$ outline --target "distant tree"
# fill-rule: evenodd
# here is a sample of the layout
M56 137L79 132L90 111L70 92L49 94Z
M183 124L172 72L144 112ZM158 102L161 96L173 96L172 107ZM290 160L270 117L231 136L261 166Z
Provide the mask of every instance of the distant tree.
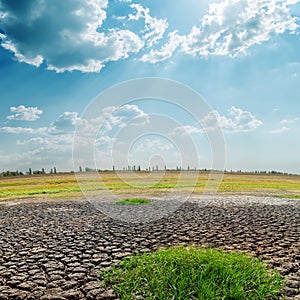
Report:
M55 175L57 172L57 171L56 167L53 167L53 171Z
M141 171L141 168L139 164L138 167L138 171Z
M44 168L42 168L42 174L45 174L46 173Z
M32 170L33 169L29 168L29 172L28 172L30 176L32 174Z
M79 166L79 172L82 172L83 171L81 166Z
M115 172L115 166L113 166L113 172Z

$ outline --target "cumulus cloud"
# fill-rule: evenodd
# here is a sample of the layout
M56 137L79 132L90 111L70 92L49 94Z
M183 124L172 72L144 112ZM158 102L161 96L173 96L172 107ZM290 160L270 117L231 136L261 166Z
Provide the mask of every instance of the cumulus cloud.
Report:
M189 55L206 57L211 55L226 56L234 57L242 54L246 54L250 48L255 45L259 45L270 40L275 36L287 32L291 34L297 33L299 28L299 18L292 15L290 9L290 5L299 4L300 0L268 0L264 1L242 0L225 0L220 2L211 3L207 12L202 18L199 24L194 25L187 35L182 35L174 34L169 37L169 41L159 49L151 49L148 54L142 55L142 61L154 63L170 58L177 49L182 52Z
M279 134L290 130L291 129L285 126L281 127L283 128L273 130L272 129L271 134Z
M110 131L115 127L123 127L129 124L133 126L143 125L149 122L149 115L147 114L136 105L131 105L127 104L119 107L115 106L109 106L104 108L99 118L92 120L92 123L96 124L100 124L101 126L102 133Z
M184 40L184 37L178 35L178 31L174 31L169 34L168 42L162 46L160 50L155 50L151 49L149 53L143 55L141 59L142 61L147 62L154 64L168 59L171 58L174 52Z
M36 128L24 127L0 127L0 133L21 134L19 133L30 134L42 134L49 137L53 135L62 136L64 140L68 134L73 137L73 135L77 126L79 126L80 133L84 133L86 137L95 136L99 129L99 125L103 125L103 132L108 132L116 128L124 127L128 125L133 126L140 126L150 122L150 116L147 114L137 106L127 104L119 107L113 106L105 107L100 113L99 118L91 120L80 118L77 112L65 112L58 116L58 118L47 127ZM39 139L34 138L30 141L38 142L45 141L43 138Z
M199 123L200 127L188 125L181 126L177 127L172 131L171 135L177 135L184 136L193 134L202 133L219 129L229 133L247 132L252 131L256 129L264 123L249 112L233 106L228 110L227 116L222 116L216 111L212 111L205 116Z
M300 2L300 0L267 0L263 1L245 0L227 0L210 3L207 12L201 17L200 22L192 27L188 34L182 36L175 30L168 32L169 24L167 18L158 18L152 15L149 8L128 0L115 1L114 5L126 5L132 12L127 16L113 15L107 17L108 0L38 0L22 1L0 0L0 42L1 46L14 54L16 60L39 67L44 64L48 69L57 72L61 72L77 70L83 72L99 72L107 63L124 59L139 53L142 61L153 63L170 59L176 50L189 55L195 56L226 55L234 57L241 54L247 53L252 46L261 44L280 34L287 33L294 34L298 32L299 26L299 19L291 13L290 7ZM122 20L118 26L110 20ZM167 34L168 38L164 39Z
M34 0L16 3L9 0L0 0L1 30L2 47L14 53L15 56L18 61L38 66L45 62L49 70L60 72L78 70L82 72L99 72L107 62L114 61L125 58L131 53L136 53L142 48L144 44L140 38L134 33L128 30L111 29L106 33L102 28L103 23L107 17L106 10L108 4L108 0L77 0L79 1L67 0L62 1L56 0Z
M89 147L94 147L98 158L109 159L109 154L114 143L118 142L114 130L126 126L140 126L149 122L149 116L145 113L137 105L124 105L119 107L115 106L105 107L99 114L99 119L88 120L80 118L77 112L65 112L60 115L47 127L40 128L18 127L0 127L0 134L23 134L24 138L19 138L15 143L20 147L25 147L25 152L29 148L35 150L37 155L41 156L42 154L46 157L53 156L65 157L66 160L71 157L73 146L75 129L78 129L76 138L80 146L85 145ZM99 127L102 123L105 129L99 133ZM34 157L32 161L38 160L38 157ZM87 159L83 152L83 157Z
M294 34L299 27L298 22L298 18L291 15L289 5L299 2L299 0L270 0L264 1L242 0L226 0L222 2L210 3L208 12L203 17L200 26L194 26L182 45L182 51L189 54L205 56L210 55L226 55L235 56L245 52L251 47L270 40L273 36L287 32Z
M40 118L40 115L44 112L36 107L26 107L23 105L21 105L17 107L10 107L10 111L14 114L7 116L8 121L9 120L19 120L30 121L34 121Z
M66 133L69 132L73 132L77 124L80 120L80 119L77 112L65 112L59 116L55 121L50 124L49 133L58 134Z
M224 116L220 115L217 111L213 111L203 118L200 123L206 131L210 130L214 130L219 127L226 132L230 133L245 132L253 131L263 124L263 122L247 111L243 111L242 109L232 106L228 111L228 115Z
M79 117L78 112L65 112L60 115L47 127L38 128L22 127L0 127L0 134L11 134L18 135L23 134L24 138L16 140L17 146L24 147L24 153L30 158L32 154L31 162L41 163L40 158L44 159L43 165L47 166L47 161L51 156L57 162L57 156L64 163L69 160L72 155L73 141L75 129L79 127L80 129L78 138L82 144L94 147L97 154L101 158L110 159L109 153L113 144L117 140L113 135L114 129L126 126L140 126L149 122L149 116L145 113L137 105L124 105L119 107L115 106L105 107L100 113L99 119L87 120ZM101 133L97 135L101 122L105 123L107 135ZM28 147L33 150L27 151Z
M136 14L130 14L129 16L129 20L133 21L133 20L137 21L141 19L144 19L145 25L145 27L143 31L143 38L146 42L148 47L151 47L159 41L163 36L169 25L166 19L159 19L150 15L150 11L149 8L146 8L139 4L134 4L130 5L130 7L136 10Z

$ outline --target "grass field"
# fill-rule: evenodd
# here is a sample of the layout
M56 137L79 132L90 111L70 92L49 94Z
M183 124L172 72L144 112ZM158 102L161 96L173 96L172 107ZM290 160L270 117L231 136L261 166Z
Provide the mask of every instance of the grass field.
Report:
M46 175L38 175L15 177L6 177L0 178L0 200L5 200L21 198L59 198L82 197L84 193L90 195L98 195L102 193L106 190L112 190L118 194L141 196L144 195L165 193L174 190L180 192L188 192L192 191L196 193L218 189L218 194L233 195L235 194L283 197L292 198L300 198L300 176L294 175L285 175L233 173L225 173L220 183L217 176L221 178L222 174L217 175L208 182L209 174L207 173L181 172L183 173L170 171L165 173L161 172L139 172L132 176L132 173L125 172L121 174L122 178L119 178L118 174L114 172L100 172L101 179L97 173L82 173L76 176L71 173L66 173Z

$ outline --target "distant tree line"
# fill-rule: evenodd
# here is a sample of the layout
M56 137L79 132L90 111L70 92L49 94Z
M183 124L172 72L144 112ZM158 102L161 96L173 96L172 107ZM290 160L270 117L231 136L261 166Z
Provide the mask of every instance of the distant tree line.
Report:
M285 172L277 171L274 170L270 171L261 171L257 170L253 171L247 171L239 170L235 171L231 170L230 171L224 170L225 173L229 172L232 173L239 173L256 174L265 174L282 175L293 175L293 174Z
M11 170L4 171L0 173L0 177L6 177L17 176L32 175L43 174L47 174L45 170L45 168L43 168L40 170L32 170L32 168L29 168L25 173L21 171L9 171ZM49 174L56 174L57 172L56 167L52 167L48 173Z
M145 169L142 169L140 165L129 165L118 170L115 165L110 169L96 169L88 167L83 168L79 165L79 172L90 172L121 171L132 171L137 172L144 171L148 172L163 171L161 170L168 171L187 171L212 172L237 173L252 174L260 174L283 175L292 175L291 173L276 171L275 170L269 171L261 171L257 170L253 171L233 170L223 170L201 169L195 168L197 167L192 168L188 166L184 168L180 166L176 166L176 168L169 168L165 165L162 169L158 165L146 167ZM44 167L40 170L33 170L30 167L25 173L21 171L15 170L17 171L12 171L8 170L0 173L0 177L22 176L25 175L49 174L56 174L57 172L56 167L52 167L47 174ZM75 173L72 170L71 173Z
M113 165L111 169L98 169L87 167L83 168L79 165L79 172L96 172L117 171L132 171L136 172L143 171L149 172L162 171L189 171L210 172L214 172L235 173L260 174L274 174L289 175L290 173L283 172L277 171L271 170L273 171L260 171L256 170L254 171L236 170L232 170L206 169L208 168L201 169L194 167L186 166L188 167L177 166L174 168L167 168L166 164L162 169L158 165L152 166L147 167L143 169L140 165L129 165L127 166L122 168L118 168L114 166Z

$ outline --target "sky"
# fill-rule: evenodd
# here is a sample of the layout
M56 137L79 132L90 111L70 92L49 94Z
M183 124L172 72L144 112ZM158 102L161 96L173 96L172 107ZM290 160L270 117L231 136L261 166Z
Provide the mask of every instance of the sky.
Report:
M144 169L157 165L161 168L209 168L216 167L228 170L273 170L300 174L300 38L300 0L159 0L75 0L0 0L0 172L8 170L37 170L43 168L48 172L55 166L58 171L77 171L80 166L100 169L125 168L129 165L139 165Z

